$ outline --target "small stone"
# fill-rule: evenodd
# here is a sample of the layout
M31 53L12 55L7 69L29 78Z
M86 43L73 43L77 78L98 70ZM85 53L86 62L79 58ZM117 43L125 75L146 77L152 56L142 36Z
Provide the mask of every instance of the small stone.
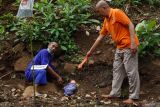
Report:
M97 51L96 50L95 55L97 55L101 54L101 51Z
M90 103L91 105L95 105L97 103L95 101L91 101Z
M52 99L57 100L57 97L52 97Z
M78 100L82 99L80 98L82 97L77 97Z
M61 101L64 101L69 100L68 97L65 96L61 98Z
M119 107L119 103L114 103L112 104Z
M3 65L0 65L0 71L6 70L4 69L7 68Z
M107 101L102 101L104 100L100 101L100 102L108 105L109 104L111 104L111 100Z
M96 29L98 31L100 31L100 26L97 26Z
M72 103L75 104L76 104L76 100L73 100Z
M91 34L87 31L86 30L86 35L89 36Z
M115 49L112 49L113 54L115 51Z
M15 72L20 71L25 71L25 70L27 66L31 60L31 56L29 54L25 54L27 55L23 56L17 60L16 61L14 64L14 71L17 71Z
M21 84L19 84L17 85L19 89L16 91L21 92L19 91L24 90L25 88L25 86ZM21 90L20 90L20 89L21 89Z
M17 92L21 92L21 90L19 89L17 89Z
M85 95L86 98L90 98L92 96L88 94Z
M47 98L47 94L43 94L43 98Z
M17 90L14 88L10 91L15 92Z
M20 95L18 94L13 95L16 97Z
M91 92L92 95L96 94L96 92Z
M88 65L94 65L95 61L91 59L88 61Z

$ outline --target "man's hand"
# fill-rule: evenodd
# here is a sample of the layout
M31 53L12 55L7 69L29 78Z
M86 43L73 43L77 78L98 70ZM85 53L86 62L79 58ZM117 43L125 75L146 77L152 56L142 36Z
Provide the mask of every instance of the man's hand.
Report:
M137 45L135 43L131 43L131 50L132 54L136 54L137 50Z
M59 84L63 84L64 81L63 80L60 76L57 81L58 81Z
M87 53L87 54L81 63L81 64L78 65L78 69L81 70L83 66L87 61L90 56L96 48L100 42L101 42L104 37L105 36L100 35L100 37L99 35L95 42L91 48Z
M78 66L78 70L82 70L84 64L87 62L88 58L87 55L83 60Z
M83 65L87 62L89 57L90 57L91 53L92 52L88 51L85 57L82 62L78 65L78 70L82 70Z

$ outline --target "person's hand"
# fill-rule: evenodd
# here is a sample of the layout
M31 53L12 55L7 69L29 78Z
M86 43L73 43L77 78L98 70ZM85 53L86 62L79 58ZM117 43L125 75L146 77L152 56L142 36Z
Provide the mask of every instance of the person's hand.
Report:
M88 58L87 55L83 60L78 66L78 70L82 70L84 64L87 62Z
M132 43L131 46L131 50L132 54L136 54L137 50L137 45L134 43Z
M61 84L64 82L62 78L60 76L58 79L58 83Z

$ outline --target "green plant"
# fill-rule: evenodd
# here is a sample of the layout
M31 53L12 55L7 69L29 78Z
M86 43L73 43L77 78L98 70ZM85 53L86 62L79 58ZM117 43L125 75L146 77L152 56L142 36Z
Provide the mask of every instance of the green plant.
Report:
M17 23L14 22L14 26L11 27L11 31L17 32L16 33L17 37L21 40L26 42L30 42L27 40L30 40L27 31L28 33L30 29L28 29L30 26L32 33L33 37L32 40L41 41L45 44L51 41L57 41L60 45L62 49L68 52L72 52L76 50L77 50L77 48L74 41L72 34L82 25L90 25L94 23L99 23L99 21L89 18L91 17L91 13L89 13L90 3L92 1L88 0L78 0L80 1L74 0L58 0L53 3L51 2L53 1L46 0L43 2L39 2L34 4L35 12L33 18L29 19L30 20L24 19L18 19Z
M145 20L140 23L136 26L136 31L140 40L140 44L139 49L140 56L143 56L151 54L158 55L160 55L160 33L158 31L159 25L158 25L156 20L154 19L147 21Z
M3 34L5 31L4 26L0 25L0 34Z
M152 5L150 6L154 6L158 7L160 5L160 1L158 0L147 0L148 4Z
M118 7L122 7L126 4L128 4L136 6L141 4L141 0L112 0L111 3L112 6Z
M129 4L133 6L136 6L144 4L149 4L150 6L154 6L158 7L160 5L160 1L158 0L144 0L146 1L142 0L113 0L109 3L113 6L118 7L124 7L125 4Z

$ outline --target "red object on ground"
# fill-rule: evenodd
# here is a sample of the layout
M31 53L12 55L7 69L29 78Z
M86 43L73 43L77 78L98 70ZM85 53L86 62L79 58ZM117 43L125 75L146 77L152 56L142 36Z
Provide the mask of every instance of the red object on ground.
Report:
M87 62L88 58L89 57L85 57L82 62L78 65L78 69L81 70L84 64Z

